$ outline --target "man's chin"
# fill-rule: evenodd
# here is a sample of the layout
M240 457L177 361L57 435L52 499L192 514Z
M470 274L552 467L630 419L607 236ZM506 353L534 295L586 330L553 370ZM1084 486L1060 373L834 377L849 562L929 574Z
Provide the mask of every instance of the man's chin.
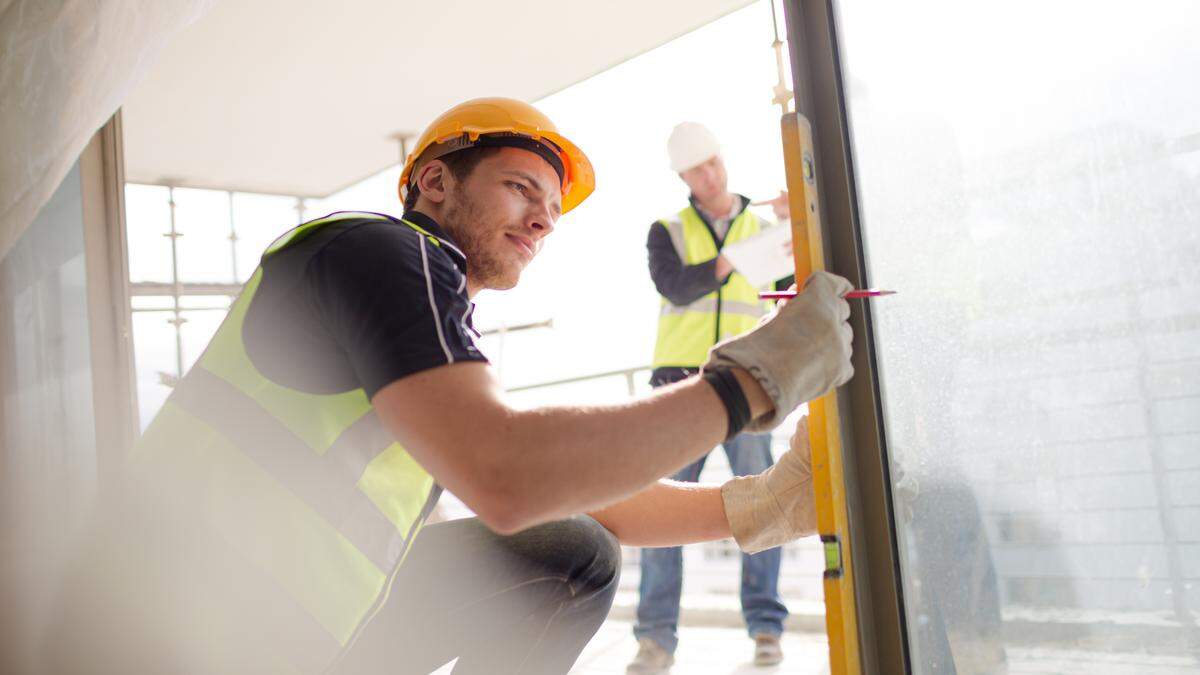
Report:
M487 280L483 287L492 290L500 291L509 290L518 285L522 270L518 270L511 273L496 274Z
M492 290L503 291L512 289L519 283L519 275L518 277L509 279L508 278L498 279L489 284L487 287Z

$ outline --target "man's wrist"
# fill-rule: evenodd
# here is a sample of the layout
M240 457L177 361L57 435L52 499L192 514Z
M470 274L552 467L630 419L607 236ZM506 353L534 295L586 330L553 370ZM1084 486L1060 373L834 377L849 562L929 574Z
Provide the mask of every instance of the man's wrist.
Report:
M706 369L701 372L701 378L712 387L726 409L727 417L727 424L726 441L731 440L739 434L752 419L749 405L741 385L728 367L717 367L710 369Z
M755 420L768 414L774 410L774 403L756 379L748 372L740 368L732 368L731 371L741 387L750 408L750 420Z
M716 263L714 273L715 279L723 281L734 269L730 262L722 256L718 256L716 259Z

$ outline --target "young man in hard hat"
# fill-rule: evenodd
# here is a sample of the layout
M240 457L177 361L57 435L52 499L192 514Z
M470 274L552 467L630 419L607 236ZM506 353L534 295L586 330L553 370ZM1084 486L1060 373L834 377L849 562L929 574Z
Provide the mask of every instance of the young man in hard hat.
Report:
M708 359L709 351L720 340L742 335L753 328L767 310L756 289L720 253L723 246L757 235L766 224L748 208L750 199L730 192L719 144L710 130L696 122L683 122L674 128L666 144L671 168L689 188L689 205L675 215L651 224L647 244L651 278L662 297L651 384L655 387L668 386L694 376ZM627 672L639 675L665 672L673 662L678 642L677 632L682 584L682 550L678 547L644 549L641 553L640 596L634 633L640 647ZM774 665L782 660L780 640L787 611L777 591L781 554L779 547L751 555L743 553L740 597L744 621L755 643L754 662L758 665ZM722 443L734 476L759 474L772 465L771 434L746 432L727 439ZM706 454L671 476L674 480L695 483L704 467ZM777 218L788 218L786 193L772 203Z
M647 547L734 537L748 550L763 549L814 531L807 450L803 443L766 473L700 488L658 481L745 428L765 432L799 404L850 378L847 281L831 275L815 275L802 294L750 334L714 349L702 375L620 406L517 409L508 404L471 331L472 297L482 289L510 289L565 214L593 191L592 168L584 154L533 107L510 99L476 99L449 109L422 134L401 175L404 217L342 212L300 226L273 243L203 355L174 391L134 452L135 488L108 547L87 559L101 581L82 591L74 641L90 672L267 672L426 673L455 658L457 673L565 673L607 615L619 573L619 541ZM421 527L443 487L461 498L479 517ZM97 624L95 608L114 608L121 621Z

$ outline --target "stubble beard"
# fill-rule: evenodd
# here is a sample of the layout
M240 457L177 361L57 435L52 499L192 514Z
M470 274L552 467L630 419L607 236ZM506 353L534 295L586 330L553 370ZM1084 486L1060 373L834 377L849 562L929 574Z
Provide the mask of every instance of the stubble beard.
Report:
M463 251L467 259L467 275L475 286L497 290L509 290L516 285L517 278L509 279L506 267L488 242L489 229L483 226L486 210L464 193L454 204L448 204L444 212L444 227Z

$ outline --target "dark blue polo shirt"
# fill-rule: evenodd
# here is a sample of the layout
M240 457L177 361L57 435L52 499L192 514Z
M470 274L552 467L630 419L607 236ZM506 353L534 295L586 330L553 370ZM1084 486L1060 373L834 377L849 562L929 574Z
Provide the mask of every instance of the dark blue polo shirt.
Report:
M364 388L370 398L382 387L406 376L449 363L487 360L475 346L471 315L474 306L466 293L466 257L444 230L428 216L412 210L403 217L433 235L437 243L396 219L350 218L321 227L314 234L268 258L263 265L263 278L245 317L243 337L250 360L267 377L278 384L310 393L329 394Z

